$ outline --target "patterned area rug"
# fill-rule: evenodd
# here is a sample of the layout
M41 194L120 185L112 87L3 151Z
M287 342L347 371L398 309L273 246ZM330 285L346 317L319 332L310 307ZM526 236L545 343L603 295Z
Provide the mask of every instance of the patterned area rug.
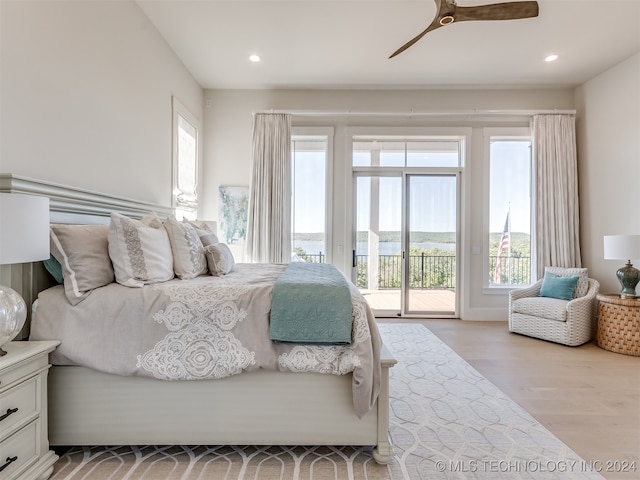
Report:
M584 461L423 326L414 324L380 324L380 330L386 344L399 362L391 371L391 437L397 454L389 466L380 466L371 459L371 448L335 447L185 447L181 446L107 447L75 447L65 452L55 466L51 480L143 480L218 480L323 479L350 480L481 479L602 479L600 475L591 471Z

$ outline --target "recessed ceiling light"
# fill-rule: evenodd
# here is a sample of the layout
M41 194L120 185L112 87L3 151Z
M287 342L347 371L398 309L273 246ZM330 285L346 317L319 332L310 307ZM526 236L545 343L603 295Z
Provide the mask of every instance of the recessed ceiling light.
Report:
M256 54L252 54L249 56L249 60L252 62L256 63L261 61L261 59L259 55Z
M548 56L545 59L546 62L552 62L558 59L558 55L556 54L552 54Z

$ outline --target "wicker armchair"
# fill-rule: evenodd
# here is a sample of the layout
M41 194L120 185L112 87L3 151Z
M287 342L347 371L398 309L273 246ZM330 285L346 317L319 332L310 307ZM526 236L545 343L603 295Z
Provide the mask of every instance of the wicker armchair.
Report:
M539 296L542 283L542 279L526 288L511 291L509 297L509 331L570 346L576 346L586 343L594 337L597 317L597 305L596 296L599 290L599 282L587 277L587 269L571 268L548 267L544 270L559 276L565 276L580 275L573 300L565 300Z

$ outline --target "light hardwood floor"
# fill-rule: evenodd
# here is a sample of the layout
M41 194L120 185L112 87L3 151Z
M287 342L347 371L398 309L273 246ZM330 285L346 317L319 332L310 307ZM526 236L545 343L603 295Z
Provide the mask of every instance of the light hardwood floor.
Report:
M597 347L593 341L579 347L569 347L507 332L507 321L479 322L445 319L433 319L417 320L380 318L379 322L421 322L488 379L591 465L607 479L640 479L640 358L610 352ZM635 465L635 471L619 471L627 467Z

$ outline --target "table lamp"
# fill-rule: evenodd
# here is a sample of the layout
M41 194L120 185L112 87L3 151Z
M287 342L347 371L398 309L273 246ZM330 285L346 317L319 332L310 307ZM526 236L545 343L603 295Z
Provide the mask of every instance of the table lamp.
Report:
M608 259L627 260L627 264L617 270L616 275L622 287L621 298L636 298L636 286L640 280L640 271L632 266L631 259L640 259L640 235L609 235L604 237L604 258Z
M0 193L0 265L25 263L48 259L50 254L49 247L49 201L48 197L11 193ZM14 290L6 286L0 285L0 356L7 354L1 347L14 338L23 328L27 313L26 305L22 297Z

